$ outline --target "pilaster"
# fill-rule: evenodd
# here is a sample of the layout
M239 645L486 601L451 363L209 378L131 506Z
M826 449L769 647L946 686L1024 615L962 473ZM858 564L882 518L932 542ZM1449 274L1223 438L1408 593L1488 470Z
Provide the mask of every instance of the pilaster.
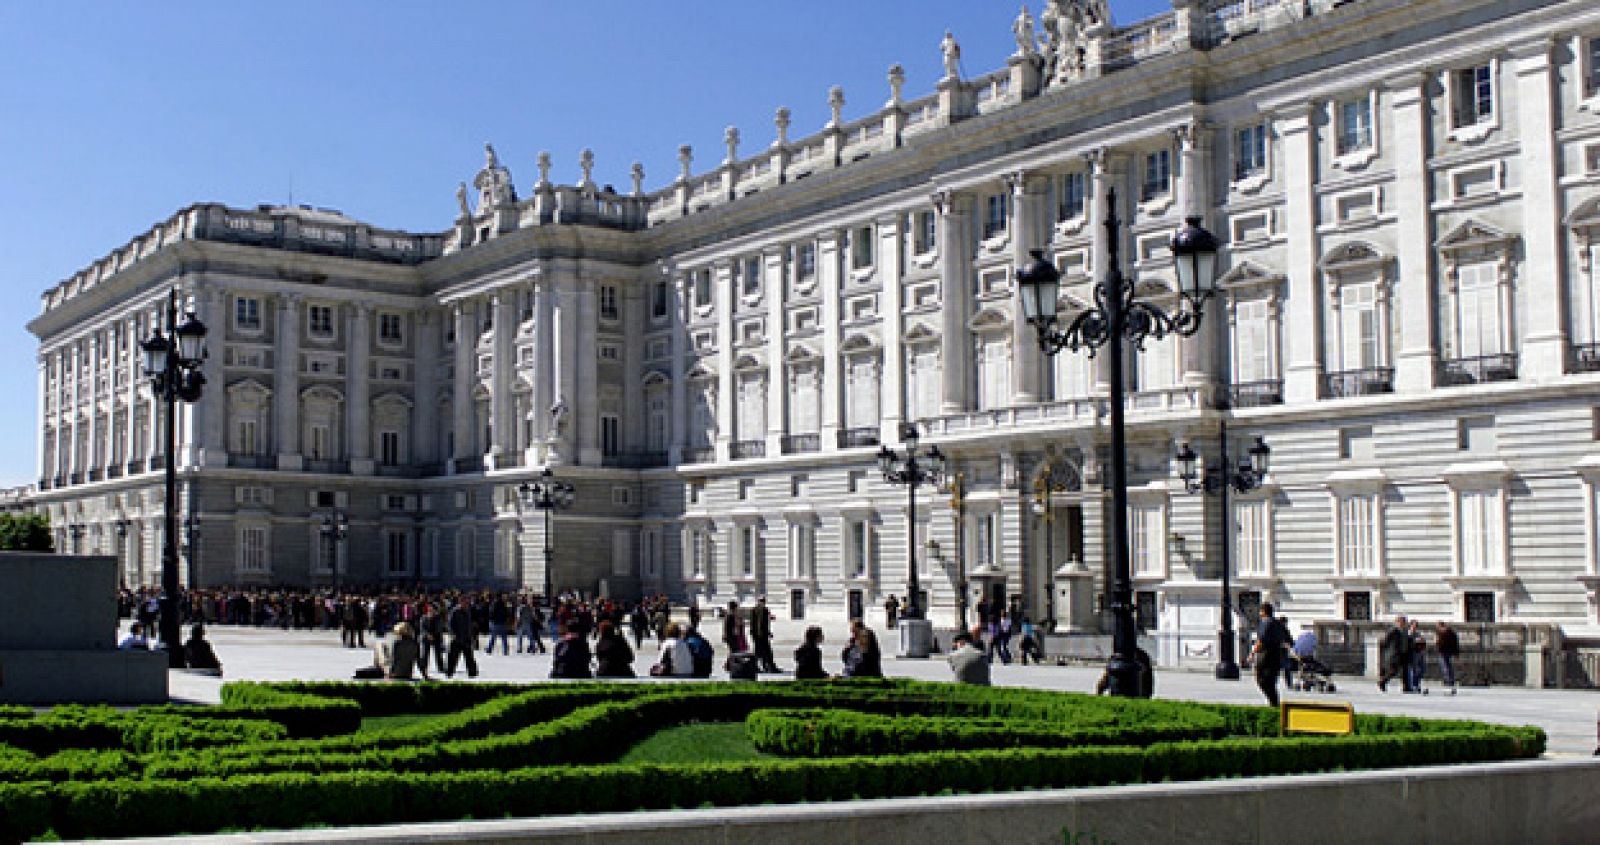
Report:
M680 464L687 442L688 426L686 381L688 374L685 328L685 310L688 306L688 298L686 290L687 277L680 273L670 284L674 299L670 303L671 325L670 338L672 362L671 403L671 429L669 435L668 462L673 465ZM670 271L663 268L664 275Z
M782 454L782 437L787 432L788 404L792 401L785 358L783 255L781 250L773 249L762 254L762 293L767 309L766 333L768 374L767 379L767 411L766 454L770 456Z
M474 364L475 330L472 302L459 300L451 304L454 336L452 400L452 462L451 473L457 473L461 462L473 455L475 447L472 387L476 377Z
M1043 230L1050 217L1044 203L1046 199L1044 179L1018 171L1006 178L1011 192L1013 212L1011 241L1013 278L1015 269L1028 266L1031 260L1028 250L1043 246L1048 240ZM1016 404L1034 404L1040 401L1043 387L1041 373L1045 370L1042 351L1036 342L1036 331L1027 320L1021 305L1021 288L1013 282L1011 301L1011 340L1014 365L1011 372L1013 397Z
M970 394L972 347L968 326L973 302L971 281L974 243L972 229L972 195L943 191L934 197L937 214L937 235L941 275L942 324L941 328L942 414L962 413L970 407Z
M821 324L823 335L823 382L820 425L821 440L824 451L837 448L837 433L842 426L840 397L843 383L842 362L839 351L843 336L840 327L841 255L842 233L828 230L819 237L817 245L817 268L821 302Z
M1316 138L1312 125L1315 105L1307 103L1279 116L1277 123L1283 146L1285 189L1287 318L1284 323L1287 348L1285 375L1285 402L1292 405L1313 403L1318 399L1323 351L1321 288L1318 269L1317 202L1315 191L1317 161Z
M1087 221L1091 234L1091 267L1097 284L1105 279L1111 267L1110 241L1105 224L1109 214L1108 194L1114 189L1118 189L1121 205L1127 206L1126 176L1128 164L1128 155L1098 148L1087 155L1090 164ZM1096 355L1095 360L1095 393L1103 395L1110 391L1109 355ZM1119 255L1126 256L1130 253L1119 244ZM1124 381L1135 368L1127 366ZM1126 237L1126 228L1119 229L1119 236ZM1119 215L1120 219L1126 220L1128 215Z
M1430 118L1427 107L1426 78L1420 74L1392 83L1395 156L1396 160L1394 190L1397 217L1398 269L1391 285L1400 319L1398 353L1395 360L1396 393L1421 393L1433 388L1437 344L1434 331L1437 298L1433 266L1434 236L1431 210L1432 186L1428 167Z
M1174 134L1179 146L1180 165L1175 198L1180 218L1199 217L1204 227L1211 231L1214 218L1210 211L1210 180L1213 169L1214 130L1207 122L1197 120L1180 127ZM1220 313L1222 306L1215 299L1212 317L1203 320L1195 336L1180 339L1182 359L1182 381L1187 386L1212 387L1219 383L1222 371L1218 353L1226 333L1226 321Z
M488 451L492 466L497 468L513 454L516 437L512 384L516 364L514 344L516 332L515 291L510 288L500 288L492 296L493 332L493 354L490 390L491 402L491 441Z
M599 439L598 314L597 292L594 283L575 283L573 293L576 317L575 331L576 345L572 362L573 390L569 393L568 406L572 413L576 461L581 464L598 466L602 461Z
M1532 382L1549 382L1563 377L1568 340L1566 315L1569 307L1563 252L1563 193L1560 187L1560 153L1556 138L1556 107L1557 87L1550 40L1546 39L1512 48L1517 84L1517 134L1521 152L1519 160L1522 171L1522 234L1525 249L1524 266L1517 282L1526 288L1520 300L1528 304L1519 377ZM1507 311L1507 319L1514 319L1514 312Z
M200 369L207 381L199 401L192 407L197 415L196 424L198 437L196 463L207 466L225 467L227 463L226 432L226 378L223 356L220 350L210 353ZM227 315L224 308L226 291L217 286L208 284L203 287L197 286L193 293L195 313L202 323L218 330L209 346L220 346ZM108 462L112 453L108 439L105 454ZM113 351L109 359L114 364L116 355ZM108 415L108 430L111 419Z
M346 374L347 424L347 441L350 459L350 472L355 475L372 475L376 468L372 457L370 411L370 363L372 304L358 301L352 305L348 341Z
M301 308L302 298L297 294L285 294L278 298L278 320L274 367L274 416L273 427L277 445L277 465L279 470L298 471L304 466L299 444L299 360ZM152 412L152 423L156 421L156 414Z
M903 323L903 263L906 252L905 239L908 231L906 215L902 213L878 219L878 273L880 288L880 307L882 358L881 362L880 443L895 443L899 441L898 428L900 421L906 418L904 379L905 356L902 351Z
M422 307L415 312L415 339L416 359L411 433L412 432L411 452L414 463L441 463L450 456L439 454L438 426L440 421L437 411L439 406L438 385L440 334L438 313L434 308Z
M592 397L580 396L576 370L580 349L577 335L579 334L579 302L576 277L567 272L558 273L552 281L554 300L552 313L552 381L556 395L552 399L551 408L558 406L567 408L568 420L564 424L558 424L548 439L553 444L547 455L546 463L554 465L577 457L573 449L572 429L574 424L571 411L577 404L592 402ZM555 413L546 414L554 421ZM560 430L560 425L566 425L566 431Z
M716 451L716 460L720 462L730 460L731 444L737 435L737 382L734 370L735 352L734 348L735 334L733 322L734 301L737 294L734 285L731 262L723 261L711 268L713 296L715 301L716 351L718 378L716 413L716 435L713 445Z

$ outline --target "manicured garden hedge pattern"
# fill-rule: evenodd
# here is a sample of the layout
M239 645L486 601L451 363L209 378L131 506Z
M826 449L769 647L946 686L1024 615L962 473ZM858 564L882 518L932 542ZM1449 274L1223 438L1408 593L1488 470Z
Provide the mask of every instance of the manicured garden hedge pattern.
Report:
M1279 739L1276 712L1265 708L1104 698L1041 691L890 681L739 684L228 684L220 708L160 707L129 712L65 707L44 715L0 714L0 843L52 833L65 837L148 836L244 829L539 815L914 795L956 791L996 791L1534 758L1545 748L1543 731L1468 722L1361 716L1356 737ZM790 759L731 764L617 766L613 761L656 730L687 723L743 721L757 747ZM355 734L360 718L412 713L443 714L402 728Z

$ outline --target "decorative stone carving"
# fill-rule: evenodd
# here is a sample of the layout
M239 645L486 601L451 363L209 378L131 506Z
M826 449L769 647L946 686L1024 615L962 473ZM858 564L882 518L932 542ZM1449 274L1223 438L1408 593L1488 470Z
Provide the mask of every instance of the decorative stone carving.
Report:
M905 69L897 62L888 69L888 79L891 90L891 96L887 106L892 108L900 105L902 101L902 94L905 81Z
M1018 16L1013 23L1013 31L1017 46L1017 51L1014 55L1018 57L1031 57L1037 55L1037 37L1034 20L1027 6L1023 5Z
M547 151L542 151L538 154L537 161L537 165L539 172L539 187L542 189L550 187L550 172L552 164L551 154Z
M678 159L680 166L680 181L688 181L691 175L691 169L693 158L691 145L685 144L678 147Z
M642 184L645 176L645 172L642 163L634 162L631 167L630 172L632 183L632 196L643 196Z
M944 80L960 80L960 48L951 31L947 30L940 44L943 59L944 73Z
M788 145L788 131L791 120L791 111L786 107L779 107L775 114L776 138L773 144L774 148Z
M1109 9L1105 0L1051 0L1041 14L1040 23L1043 29L1045 76L1050 85L1060 85L1083 78L1087 71L1086 61L1089 30L1109 25L1111 20Z
M829 103L831 111L831 117L828 127L837 128L842 125L842 109L845 103L842 87L835 85L829 89Z
M732 165L738 160L737 151L740 140L740 134L738 129L732 125L725 128L724 137L724 141L726 148L726 156L724 160L724 165Z
M473 184L479 191L479 212L509 205L517 201L509 170L500 164L492 144L485 144L485 166L476 176Z
M582 178L580 184L580 188L591 189L595 186L592 179L592 172L594 165L594 155L592 150L584 149L580 155L580 169L582 174Z
M459 220L465 220L470 219L471 213L468 202L468 191L465 182L460 182L456 192L456 198L459 210Z

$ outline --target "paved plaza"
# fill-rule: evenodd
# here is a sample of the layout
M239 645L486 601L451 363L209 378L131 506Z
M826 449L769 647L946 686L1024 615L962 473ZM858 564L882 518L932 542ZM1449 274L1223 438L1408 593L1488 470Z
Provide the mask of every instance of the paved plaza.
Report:
M1536 690L1510 687L1462 688L1455 697L1436 689L1428 696L1402 694L1395 689L1381 694L1371 679L1335 676L1339 691L1333 695L1297 694L1311 699L1349 701L1357 711L1423 717L1471 719L1497 723L1538 725L1548 733L1550 756L1586 756L1594 752L1600 693L1574 690ZM371 662L372 651L343 648L337 631L293 631L215 626L207 630L227 673L223 680L177 671L170 676L173 699L203 703L219 703L221 685L227 680L348 680L357 667ZM1156 697L1241 704L1261 704L1264 700L1248 673L1238 682L1218 681L1207 673L1166 670L1156 672ZM992 672L995 685L1086 692L1093 691L1100 668L1004 665L996 664ZM480 681L530 682L548 679L550 656L517 654L513 640L511 655L477 653ZM950 680L950 670L941 656L924 659L898 659L886 656L883 662L886 675L927 680ZM780 623L775 648L781 666L787 669L801 629ZM825 666L834 675L842 669L838 657L844 632L831 632L824 646ZM656 656L656 642L647 639L635 662L635 671L643 678ZM467 682L464 669L458 669L454 682ZM892 653L892 636L883 636L887 651ZM764 675L763 679L782 679L788 675ZM664 683L647 677L640 683Z

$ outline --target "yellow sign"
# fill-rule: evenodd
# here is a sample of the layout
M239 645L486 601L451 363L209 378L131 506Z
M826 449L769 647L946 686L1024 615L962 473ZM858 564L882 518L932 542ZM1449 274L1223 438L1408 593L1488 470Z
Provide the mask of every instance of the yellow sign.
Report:
M1353 706L1347 702L1332 702L1297 700L1282 700L1280 704L1280 735L1291 733L1305 733L1327 735L1349 735L1355 733L1354 712Z

